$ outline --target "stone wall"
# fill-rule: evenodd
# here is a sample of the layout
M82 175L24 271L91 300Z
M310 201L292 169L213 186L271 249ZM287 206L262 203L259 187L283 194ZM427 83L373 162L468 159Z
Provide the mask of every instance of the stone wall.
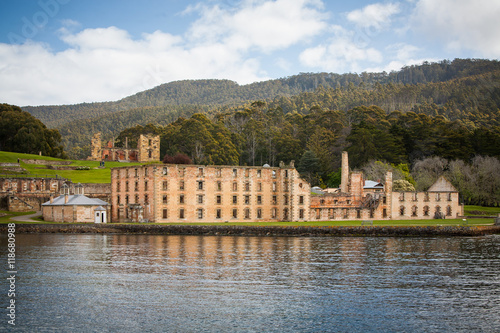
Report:
M19 194L15 195L11 195L5 196L7 205L6 210L16 212L39 211L41 210L41 204L50 200L50 196L46 194L45 195L35 194Z
M290 221L307 220L309 216L310 187L308 183L301 179L294 167L278 168L222 166L170 165L148 165L146 166L113 168L111 174L112 212L112 221L145 220L160 222L219 222L234 221L238 222L253 221Z
M445 218L455 218L463 216L463 207L459 202L459 192L393 192L392 195L392 212L391 212L393 219L433 219L438 212Z
M45 202L49 201L51 195L54 197L58 196L62 185L65 181L61 179L49 178L18 178L0 178L0 204L2 209L21 212L34 210L37 211L41 210L41 204ZM83 186L85 195L91 198L96 198L111 203L111 184L104 184L84 183ZM69 186L74 187L75 183Z
M137 161L141 162L160 161L160 135L142 135L141 133L137 146Z
M45 219L45 220L55 222L67 222L72 223L77 222L82 223L94 223L94 210L99 206L43 206L43 210L42 213Z
M72 163L72 161L52 161L33 159L21 159L21 161L27 164L44 165L68 165Z

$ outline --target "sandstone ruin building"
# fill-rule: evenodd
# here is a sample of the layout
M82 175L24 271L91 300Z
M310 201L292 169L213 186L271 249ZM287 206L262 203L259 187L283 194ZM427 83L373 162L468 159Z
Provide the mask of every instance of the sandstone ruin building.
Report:
M87 159L97 161L122 161L145 162L160 161L160 137L157 135L145 135L141 134L137 144L137 148L133 149L128 147L128 141L126 138L125 147L115 147L114 140L108 141L104 147L101 138L101 133L95 133L91 141L91 156Z
M295 221L306 221L309 217L310 185L300 177L294 166L281 163L280 167L207 166L193 165L153 165L113 168L111 174L112 207L111 218L112 222L137 221L162 222L206 222Z
M440 177L426 192L394 192L392 188L392 172L388 172L384 183L365 180L362 172L349 170L348 156L345 151L342 156L342 182L340 188L312 194L310 185L302 179L292 164L286 167L282 162L279 167L206 166L192 165L154 165L112 168L111 174L112 222L140 221L159 222L242 222L359 220L456 218L463 215L463 207L459 202L459 193L444 177Z
M377 182L365 180L362 172L349 170L348 157L347 151L342 153L342 167L341 186L332 193L322 192L311 196L310 215L310 221L319 220L323 221L338 220L370 220L393 219L397 220L412 219L455 218L463 215L463 206L459 201L459 194L452 184L442 176L425 192L394 192L393 187L392 172L387 172L384 184Z

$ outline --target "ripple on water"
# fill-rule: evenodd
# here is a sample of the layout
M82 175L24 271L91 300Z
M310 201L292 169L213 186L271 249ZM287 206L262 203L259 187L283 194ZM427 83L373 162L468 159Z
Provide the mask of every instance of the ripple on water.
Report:
M253 332L320 332L329 331L352 332L390 332L413 331L440 332L473 331L489 332L500 331L500 260L500 237L408 238L248 237L137 235L44 235L17 235L18 291L16 301L18 305L17 330L24 332L78 331L179 332L187 331L228 332L240 331ZM0 255L6 255L6 238L0 235Z

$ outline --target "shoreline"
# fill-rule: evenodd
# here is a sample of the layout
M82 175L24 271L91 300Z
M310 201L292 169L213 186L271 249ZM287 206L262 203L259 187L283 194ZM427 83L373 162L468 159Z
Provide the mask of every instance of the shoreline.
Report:
M319 237L323 236L340 237L416 237L439 236L481 236L495 234L500 234L500 226L331 226L327 227L317 226L260 226L188 225L160 225L94 224L16 224L16 234L27 233L65 233L69 234L86 233L137 234L168 235L195 235L218 236L296 236ZM2 224L0 228L0 234L7 234L7 224Z

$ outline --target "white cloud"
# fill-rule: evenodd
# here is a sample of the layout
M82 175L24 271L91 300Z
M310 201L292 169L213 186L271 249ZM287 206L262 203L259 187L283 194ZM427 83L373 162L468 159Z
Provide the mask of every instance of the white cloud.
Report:
M368 28L373 27L379 29L390 24L391 16L400 12L400 7L398 3L386 3L388 4L375 3L367 6L361 9L355 10L347 14L347 19L352 22L358 26L364 28Z
M360 43L355 33L345 31L339 27L334 27L335 35L328 43L305 49L299 56L301 63L306 66L324 71L341 73L346 72L358 72L364 70L364 66L369 63L379 63L384 59L380 51L370 47L366 47L365 43Z
M184 46L182 38L158 31L152 34L144 34L140 40L133 40L127 32L114 27L104 29L88 29L76 34L66 34L62 39L72 46L61 52L53 53L47 45L30 42L20 45L0 44L0 63L4 64L0 69L0 84L1 98L4 102L21 105L60 104L113 100L150 88L165 82L182 79L215 78L228 78L243 83L249 83L265 78L260 71L258 63L251 59L244 59L241 55L221 44Z
M315 0L281 0L273 1L250 0L242 2L237 8L230 9L214 6L198 5L187 9L185 14L200 13L199 17L185 34L180 36L158 31L133 39L127 31L114 27L87 29L77 32L78 22L69 20L62 22L62 27L58 32L60 39L69 46L61 52L53 52L49 45L31 42L20 45L0 44L0 93L0 99L4 102L21 105L61 104L115 100L166 82L185 79L220 78L235 80L241 84L267 79L267 74L263 71L259 62L253 55L254 51L269 52L286 48L317 35L326 27L326 16L321 13L322 3Z
M233 10L223 9L217 6L209 7L199 5L192 9L202 12L202 17L194 23L189 32L191 39L197 42L201 40L208 41L220 41L239 50L248 50L254 48L267 52L288 47L299 42L305 41L323 31L327 26L324 21L327 16L321 11L323 7L321 2L314 0L288 0L266 1L245 1L239 8Z
M500 34L500 26L498 23L498 17L500 17L500 2L489 0L478 0L474 1L464 0L419 0L416 4L415 10L413 14L412 25L417 32L423 33L426 38L435 39L444 42L447 47L450 51L471 50L478 56L499 58L500 56L500 45L498 37Z

